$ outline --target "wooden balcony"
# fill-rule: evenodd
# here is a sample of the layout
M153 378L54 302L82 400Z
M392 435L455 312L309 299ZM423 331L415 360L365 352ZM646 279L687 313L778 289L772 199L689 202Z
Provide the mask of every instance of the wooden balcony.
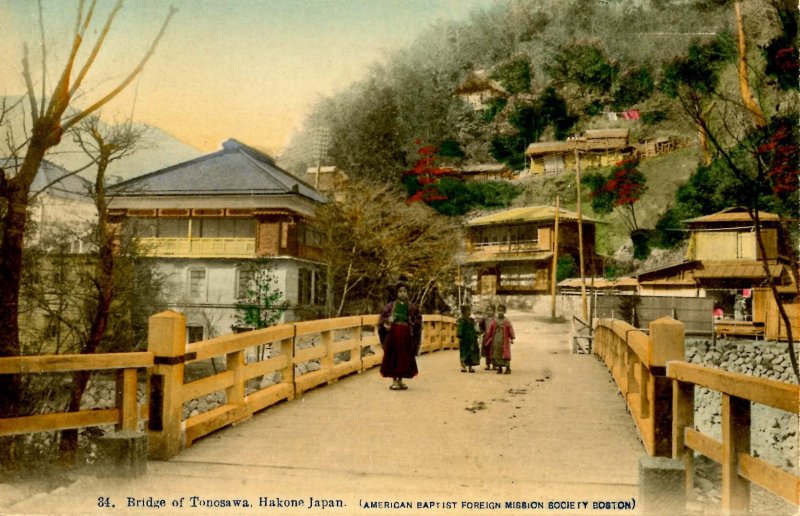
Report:
M255 256L255 238L140 238L138 241L147 256L159 256L199 258L212 257L239 258L251 258Z
M500 261L527 260L541 260L552 256L551 250L546 249L542 249L536 241L528 242L516 242L497 244L473 244L469 250L467 256L467 263L474 263Z

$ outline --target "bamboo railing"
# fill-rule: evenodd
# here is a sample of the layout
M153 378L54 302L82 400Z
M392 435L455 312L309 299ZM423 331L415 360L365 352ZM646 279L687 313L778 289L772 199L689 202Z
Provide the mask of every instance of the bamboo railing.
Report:
M684 360L684 324L667 316L650 322L648 334L621 320L602 319L596 323L594 333L594 351L606 364L620 391L635 422L641 440L649 456L670 457L672 452L671 418L672 414L671 399L671 381L665 377L667 360Z
M750 483L754 483L796 505L800 505L800 478L751 454L750 446L751 428L751 402L766 405L796 414L800 414L800 386L683 362L671 362L667 367L667 376L673 381L673 457L682 461L686 469L686 487L693 487L693 460L695 451L722 465L721 505L724 511L743 512L749 510ZM694 426L694 386L701 386L721 393L721 410L722 442L696 430Z

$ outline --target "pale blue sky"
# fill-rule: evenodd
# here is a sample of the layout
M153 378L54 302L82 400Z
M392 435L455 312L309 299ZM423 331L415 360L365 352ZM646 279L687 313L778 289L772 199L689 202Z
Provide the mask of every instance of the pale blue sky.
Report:
M504 0L237 0L129 0L115 22L107 45L88 83L87 97L104 92L140 58L172 3L178 10L159 49L135 87L103 111L106 118L123 118L132 111L136 91L135 114L139 121L156 125L202 151L216 150L224 139L232 137L277 153L303 114L319 97L332 93L365 76L370 64L411 43L418 34L437 20L464 20L475 10L489 7ZM0 94L20 94L23 90L20 61L23 42L27 41L32 51L39 49L36 7L34 0L0 0L0 87ZM69 34L75 21L77 0L44 0L46 33L51 84L58 64L63 63ZM100 0L96 28L104 19L113 1ZM37 84L41 74L38 53L32 55Z

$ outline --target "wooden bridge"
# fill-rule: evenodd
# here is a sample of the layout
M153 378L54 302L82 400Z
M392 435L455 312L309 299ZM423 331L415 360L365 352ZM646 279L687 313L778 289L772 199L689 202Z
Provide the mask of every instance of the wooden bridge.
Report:
M555 513L650 513L660 508L651 500L647 506L647 457L674 457L667 470L678 464L679 484L693 485L693 450L722 464L722 509L736 511L748 508L751 482L798 504L798 478L749 454L749 402L763 403L798 413L799 387L687 364L683 360L683 327L672 319L655 320L647 333L619 321L598 321L593 345L597 357L572 353L567 323L554 323L533 313L510 313L518 336L512 348L512 375L498 375L482 369L473 374L460 372L453 318L425 315L419 374L407 391L391 391L377 370L381 355L375 331L376 316L354 317L291 324L185 345L183 316L168 312L151 318L149 350L141 354L0 358L0 373L29 374L47 371L118 370L117 408L1 420L0 435L114 424L122 441L147 442L150 456L146 474L130 478L83 475L70 486L11 503L0 496L0 513L149 514L241 514L260 511L272 514L418 514ZM722 392L722 442L699 433L693 427L692 397L695 384ZM226 403L203 413L183 419L183 403L222 390ZM215 357L225 357L225 370L185 384L185 368ZM137 372L149 390L145 403L136 402ZM300 375L294 366L311 362L320 364ZM275 383L257 381L278 372Z

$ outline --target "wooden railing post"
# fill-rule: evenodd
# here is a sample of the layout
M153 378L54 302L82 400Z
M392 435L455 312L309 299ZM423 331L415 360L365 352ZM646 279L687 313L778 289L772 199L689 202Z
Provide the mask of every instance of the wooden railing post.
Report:
M292 390L287 400L291 400L295 398L296 392L296 387L294 377L294 337L291 338L283 339L280 344L282 356L286 357L286 366L281 371L281 382L286 383L292 386Z
M323 346L325 350L325 355L321 359L321 369L326 372L327 380L327 384L334 383L336 380L333 375L335 360L333 346L333 331L324 331L320 333L321 346Z
M245 401L245 379L244 381L245 354L244 350L239 350L226 354L226 370L233 373L233 384L226 388L226 402L240 407L244 406Z
M149 457L156 459L169 459L181 451L183 445L182 416L182 391L184 376L185 348L185 319L183 315L172 311L166 311L149 317L148 350L154 354L154 365L148 376L150 413L148 427Z
M750 454L750 426L751 420L750 401L723 393L722 398L721 422L722 428L722 477L721 500L723 510L733 512L744 512L749 509L750 483L739 475L739 453Z
M116 388L116 406L120 412L120 418L116 426L116 431L136 431L138 426L137 393L137 369L133 368L122 369L117 371Z
M672 404L673 400L672 381L666 377L666 362L674 360L683 361L685 357L684 346L685 324L670 317L663 317L651 322L649 326L649 331L651 343L650 378L648 389L652 411L654 435L654 446L653 455L658 456L671 457L673 451L672 440L673 428L672 415L673 409Z
M685 468L685 492L690 493L694 485L693 463L694 451L686 446L685 439L685 428L694 428L694 384L673 380L673 428L672 432L673 438L673 444L672 455L673 459L681 460Z

